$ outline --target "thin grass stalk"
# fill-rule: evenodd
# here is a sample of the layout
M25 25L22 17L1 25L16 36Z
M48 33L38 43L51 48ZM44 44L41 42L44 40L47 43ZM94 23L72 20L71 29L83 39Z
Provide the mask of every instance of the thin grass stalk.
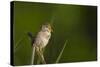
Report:
M67 43L67 40L66 40L62 49L55 63L58 63L62 55Z
M19 49L17 48L21 45L18 45L21 43L25 36L23 36L23 37L19 39L19 41L15 44L14 49L14 53Z
M33 65L34 63L35 51L35 47L33 47L32 52L31 64Z

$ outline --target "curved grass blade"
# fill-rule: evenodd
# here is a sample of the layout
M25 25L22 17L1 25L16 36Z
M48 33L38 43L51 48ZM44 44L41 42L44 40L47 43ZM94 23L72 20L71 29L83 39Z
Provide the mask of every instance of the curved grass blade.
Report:
M62 49L55 63L58 63L62 55L65 48L68 41L66 40Z
M23 36L23 37L19 39L19 41L15 44L14 51L15 53L16 51L20 45L19 44L21 43L25 36Z
M16 42L18 43L15 43L14 48L14 54L18 49L19 47L21 42L23 41L21 40L24 40L26 36L26 32L24 32L22 37Z

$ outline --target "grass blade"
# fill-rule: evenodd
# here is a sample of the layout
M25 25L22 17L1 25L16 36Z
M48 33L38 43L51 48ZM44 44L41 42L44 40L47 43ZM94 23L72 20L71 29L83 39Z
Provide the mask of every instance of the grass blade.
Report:
M23 37L19 39L19 40L14 46L14 53L17 51L20 45L20 44L25 37L24 35Z
M34 62L35 52L35 47L33 47L32 54L31 63L33 66Z
M55 63L58 63L62 55L67 43L67 40L66 40L62 49Z

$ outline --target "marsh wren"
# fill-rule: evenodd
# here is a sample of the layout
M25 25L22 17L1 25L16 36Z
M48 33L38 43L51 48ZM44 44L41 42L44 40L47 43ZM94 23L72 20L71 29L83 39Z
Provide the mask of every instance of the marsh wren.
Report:
M43 25L42 26L42 27L40 31L39 33L38 31L38 33L35 40L33 44L33 46L38 47L41 49L43 49L48 43L51 36L52 29L50 24L45 24Z
M53 31L50 24L49 23L45 23L47 24L42 25L41 30L40 30L35 38L32 43L33 47L35 47L35 48L37 52L37 54L38 52L40 56L41 55L43 61L45 64L45 61L43 55L43 50L46 46L48 43L51 36L51 32L53 32ZM30 33L29 35L32 37Z

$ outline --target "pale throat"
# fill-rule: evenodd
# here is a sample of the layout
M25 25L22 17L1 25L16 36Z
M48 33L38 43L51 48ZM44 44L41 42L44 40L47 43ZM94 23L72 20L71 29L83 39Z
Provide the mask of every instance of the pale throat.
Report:
M42 28L42 30L43 34L42 32L44 38L45 37L48 41L49 37L50 39L51 33L49 29L45 29L43 30Z
M42 29L43 32L51 33L49 29Z

